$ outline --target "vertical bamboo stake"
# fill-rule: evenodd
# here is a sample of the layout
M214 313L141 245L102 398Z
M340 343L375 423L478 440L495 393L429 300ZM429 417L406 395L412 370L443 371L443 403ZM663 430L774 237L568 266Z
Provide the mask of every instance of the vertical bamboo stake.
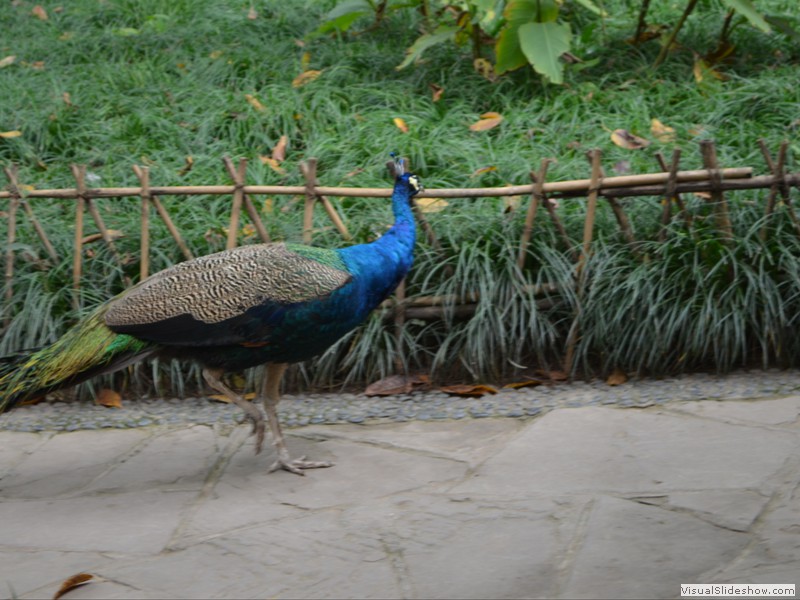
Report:
M777 194L780 193L788 213L797 232L800 233L800 223L790 202L790 196L788 186L785 180L785 165L788 146L788 141L782 142L778 153L777 164L773 159L763 139L758 142L765 161L773 176L773 182L771 186L765 213L765 221L760 232L760 239L766 240L768 220L775 208Z
M137 165L133 165L133 169L140 182L141 189L140 193L141 201L140 245L140 280L146 279L149 275L150 234L149 228L150 206L151 198L149 178L149 168L145 167L141 168Z
M16 236L16 222L17 210L19 199L16 194L10 198L8 210L7 244L5 256L5 285L6 283L5 295L6 311L10 307L13 297L14 258L15 259L13 247ZM4 326L8 326L11 320L10 313L6 312L4 322Z
M240 216L244 193L243 189L245 178L247 161L243 158L240 158L236 174L236 180L231 214L226 245L226 249L231 249L237 246L237 239Z
M658 240L663 243L666 239L666 230L671 219L671 205L673 201L679 206L679 215L683 215L686 221L687 228L691 226L691 217L686 210L680 194L676 193L677 179L681 154L681 148L674 148L671 163L668 167L665 158L660 152L655 155L662 170L670 174L665 185L665 189L663 197L664 207L662 214L661 225L658 236Z
M140 167L135 164L133 168L141 182L147 172L147 188L151 203L154 205L160 217L167 227L168 230L186 259L191 260L193 255L188 247L183 240L176 226L175 226L168 213L158 198L150 193L149 180L149 169L146 167Z
M584 228L582 254L576 269L576 286L577 310L567 337L564 364L564 370L570 378L574 362L574 355L579 333L580 320L582 309L581 305L586 278L584 267L590 251L593 234L593 229L596 211L598 193L602 182L601 153L597 148L589 152L588 156L591 162L591 177L587 202L587 211Z
M547 169L551 159L546 158L541 161L539 170L537 174L531 171L530 176L534 186L533 188L520 243L517 262L520 269L524 268L525 259L532 234L532 230L538 208L540 201L547 201L543 193L543 188L546 177Z
M727 201L721 189L722 175L719 169L715 146L713 141L709 140L703 140L700 143L704 166L709 172L709 178L712 185L711 200L714 204L714 210L716 218L717 226L723 239L726 243L730 243L733 239L732 225L730 220Z
M315 192L317 165L317 159L312 157L300 164L300 169L306 184L306 190L304 208L302 237L304 244L311 244L313 235L313 217L314 205L317 201L317 197Z
M86 169L85 165L80 165L72 164L70 168L76 181L76 187L77 197L75 219L74 245L73 262L73 307L76 311L80 309L81 304L80 299L80 282L82 274L82 254L83 224L85 204L85 196L86 192L85 183L85 177Z
M122 258L117 250L115 245L107 228L106 227L101 215L91 198L86 198L86 207L96 224L103 240L111 252L121 269L124 267ZM131 282L130 277L123 273L123 280L126 286L130 286Z
M597 148L588 152L588 157L591 163L591 177L587 200L587 209L584 226L582 252L576 272L579 277L582 272L584 264L588 256L593 238L593 231L597 205L597 200L600 187L602 181L601 170L601 152Z
M44 246L46 251L52 260L54 264L59 263L59 257L41 224L36 217L31 206L25 199L18 181L18 170L16 165L12 165L8 167L4 167L5 174L9 181L12 191L19 199L19 204L24 210L28 218L31 222L37 235Z
M245 208L261 240L266 243L271 242L270 237L259 215L251 198L248 194L243 194L243 199ZM244 178L240 174L234 166L232 160L227 156L222 159L229 176L234 182L236 186L243 188L245 184Z

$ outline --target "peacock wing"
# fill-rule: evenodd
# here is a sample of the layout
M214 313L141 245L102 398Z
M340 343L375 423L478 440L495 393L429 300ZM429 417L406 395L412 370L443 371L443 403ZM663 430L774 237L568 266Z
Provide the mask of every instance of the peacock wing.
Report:
M325 298L352 280L348 269L336 251L281 243L245 246L187 261L157 273L121 294L110 302L104 318L107 326L114 331L161 344L183 346L211 346L253 343L265 338L293 307Z

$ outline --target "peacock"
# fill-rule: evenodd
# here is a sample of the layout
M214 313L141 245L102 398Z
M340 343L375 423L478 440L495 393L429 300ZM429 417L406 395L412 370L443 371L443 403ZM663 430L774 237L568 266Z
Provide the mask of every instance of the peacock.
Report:
M410 201L423 188L417 175L405 172L402 159L396 159L392 206L395 224L374 242L337 249L327 249L291 243L273 243L243 246L190 260L158 272L96 308L50 346L8 357L0 361L0 414L19 403L121 368L147 357L186 359L200 363L206 383L239 407L252 422L256 454L261 451L265 434L265 419L260 409L224 385L222 374L266 364L258 396L262 401L278 458L268 471L282 469L302 475L305 469L327 467L332 463L290 457L277 416L281 379L288 365L317 356L365 320L369 313L393 292L412 266L416 229Z

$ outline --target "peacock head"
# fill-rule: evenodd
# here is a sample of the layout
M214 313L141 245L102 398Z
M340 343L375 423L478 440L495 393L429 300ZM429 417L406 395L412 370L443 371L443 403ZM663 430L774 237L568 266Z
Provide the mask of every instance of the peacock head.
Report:
M396 177L396 183L406 187L410 198L423 191L424 189L418 176L412 173L405 172L405 162L403 158L398 156L394 153L390 153L394 160L394 169Z

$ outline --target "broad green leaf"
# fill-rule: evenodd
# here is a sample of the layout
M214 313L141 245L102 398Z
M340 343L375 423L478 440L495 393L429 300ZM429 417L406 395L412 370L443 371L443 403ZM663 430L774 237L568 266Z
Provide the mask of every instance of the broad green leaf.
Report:
M504 15L510 26L517 26L534 21L537 22L549 22L554 21L558 18L559 6L555 0L512 0L505 8Z
M723 3L747 18L752 25L765 33L770 33L771 29L769 25L765 20L763 16L755 7L750 0L723 0Z
M574 0L585 8L595 13L600 16L607 16L606 12L595 4L592 0Z
M765 20L779 32L796 41L800 41L800 34L797 30L793 28L792 23L787 19L781 16L771 15L765 15Z
M522 51L535 70L546 77L554 83L563 83L563 64L559 61L559 57L570 49L571 30L569 25L552 22L544 23L528 23L519 27L519 40Z
M420 36L406 51L406 57L395 69L399 70L406 67L421 56L424 51L433 46L446 41L453 39L459 29L458 27L441 25L433 33Z
M354 22L361 17L373 12L373 6L366 0L346 0L338 4L327 14L325 22L320 25L315 32L317 34L324 34L329 33L335 30L342 31L347 31Z
M495 46L495 52L496 58L495 71L497 75L523 67L528 62L520 46L518 34L519 26L507 26L501 32Z

